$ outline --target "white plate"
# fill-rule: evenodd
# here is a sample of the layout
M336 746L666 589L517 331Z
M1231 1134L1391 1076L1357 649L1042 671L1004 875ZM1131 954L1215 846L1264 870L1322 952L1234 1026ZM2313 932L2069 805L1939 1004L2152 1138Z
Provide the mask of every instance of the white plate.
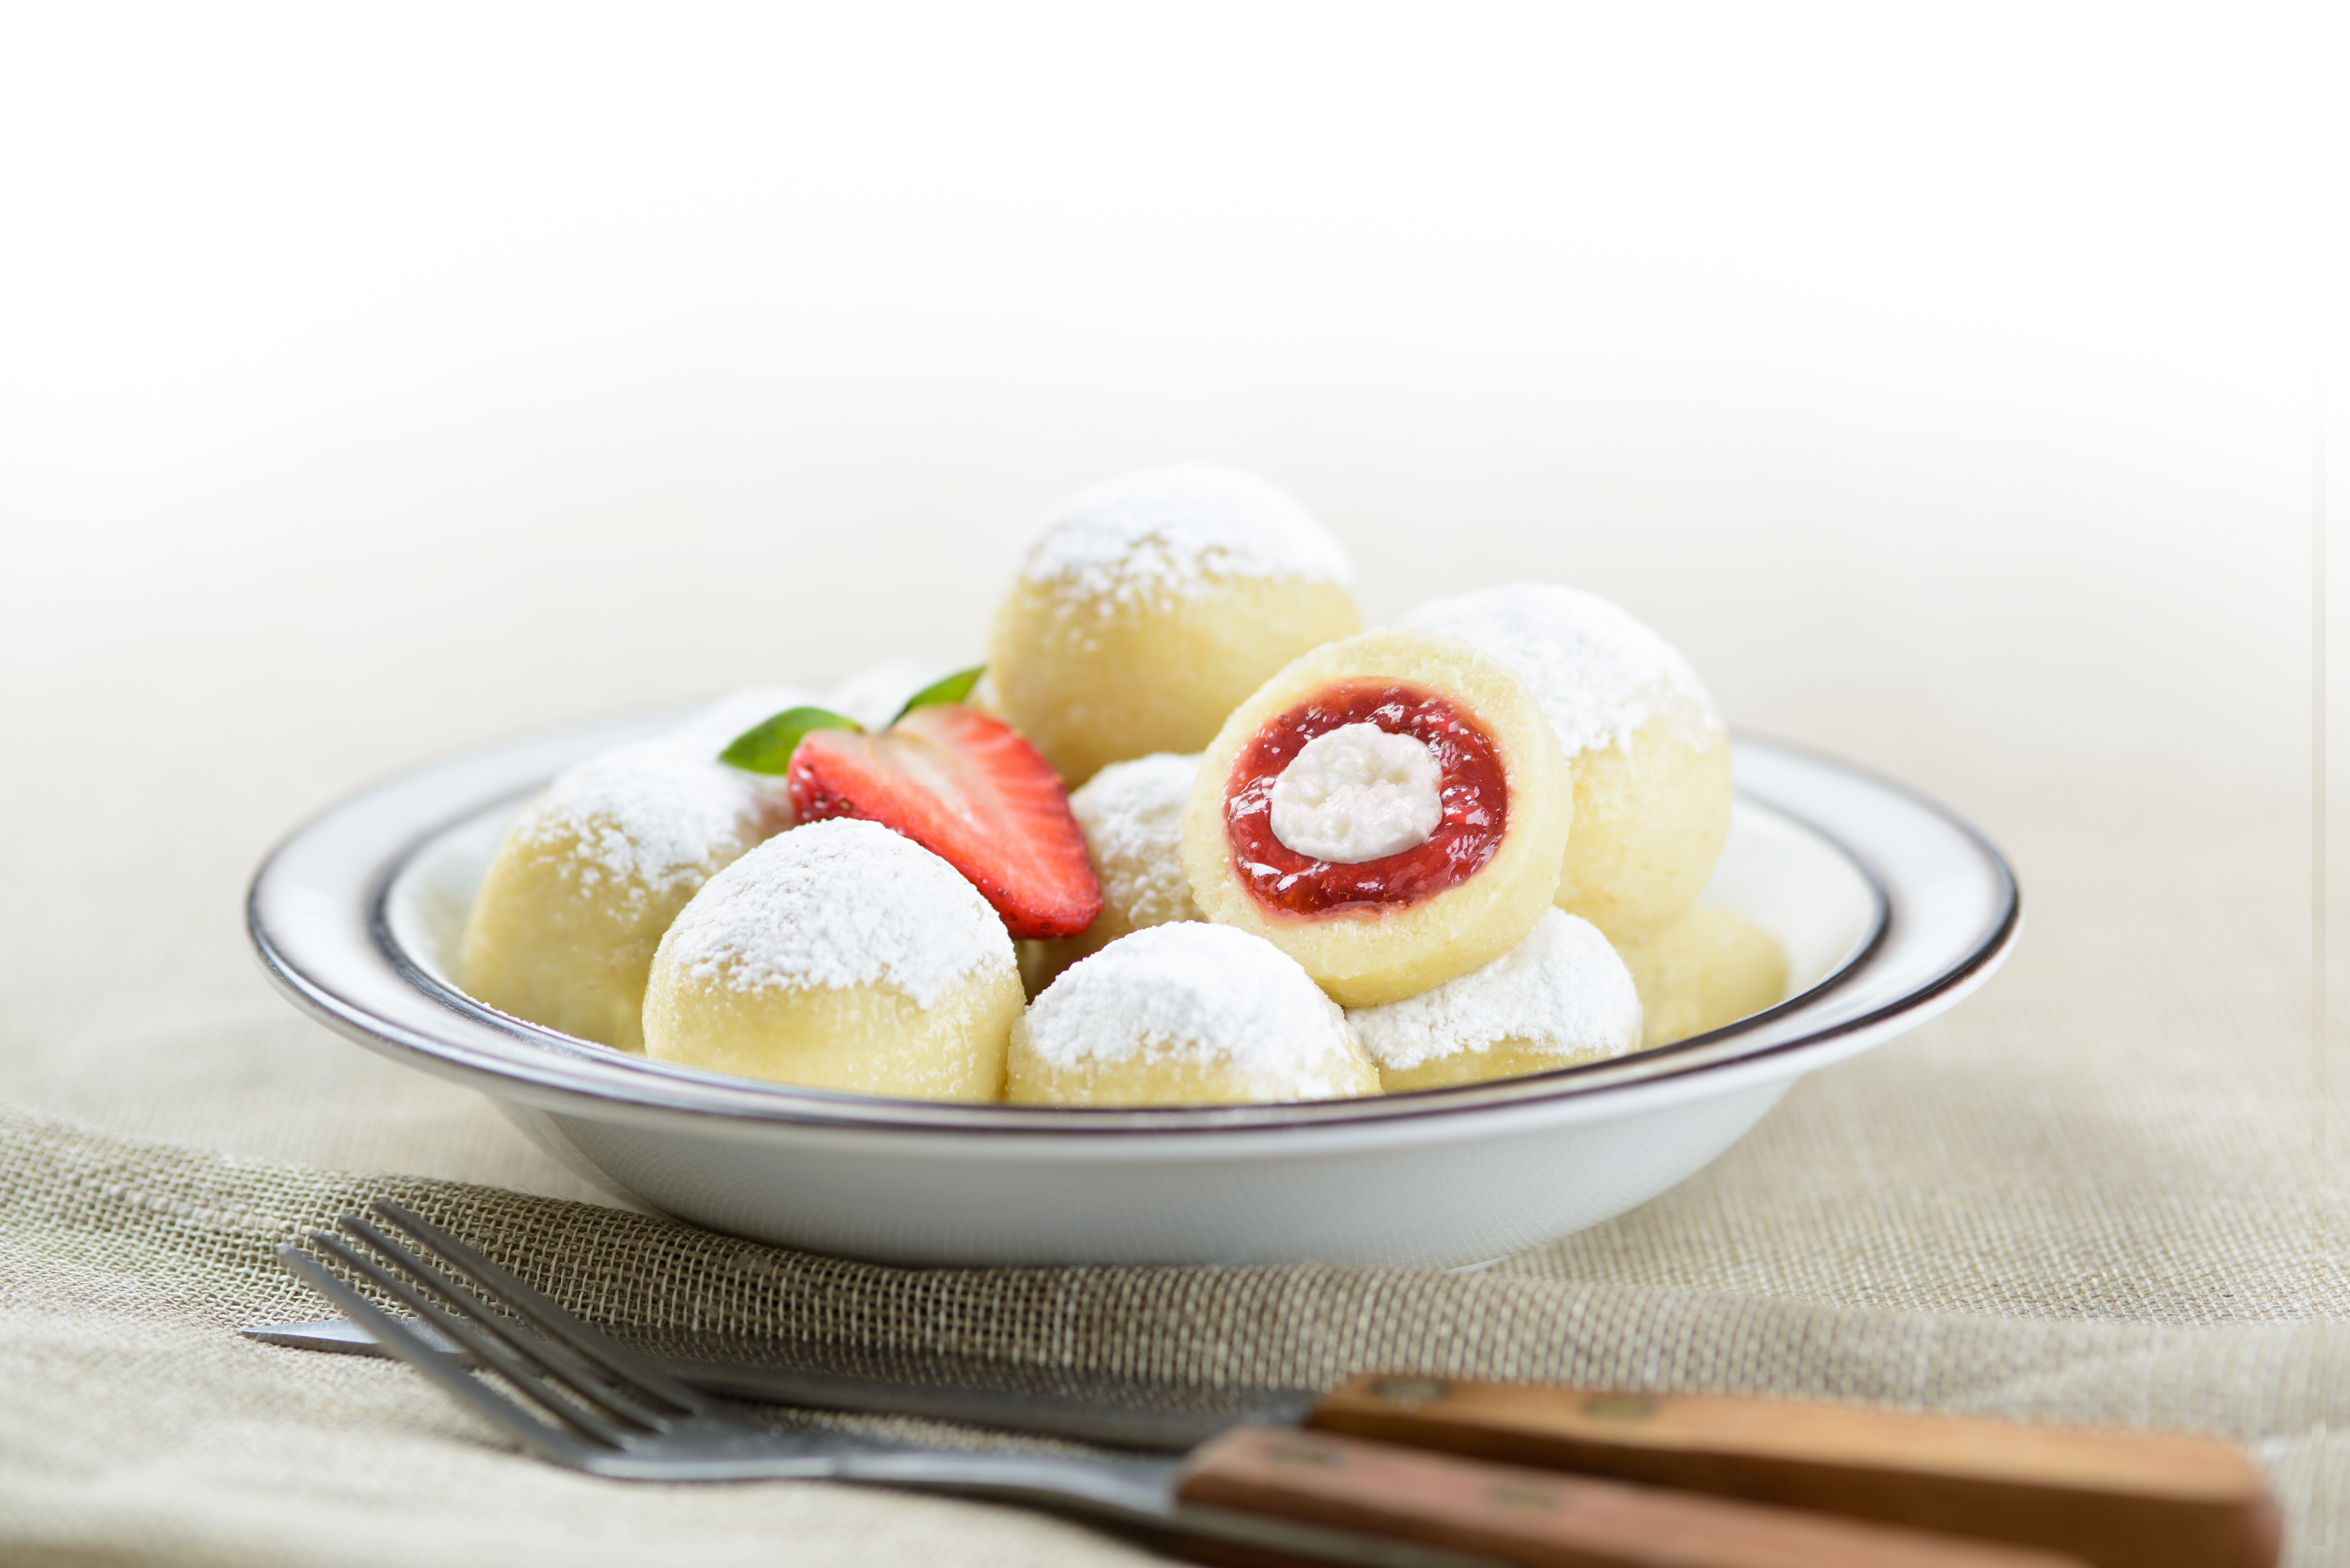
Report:
M248 929L265 970L294 1003L332 1029L400 1061L482 1090L536 1139L590 1179L690 1222L790 1246L910 1264L1320 1262L1451 1267L1484 1262L1608 1219L1686 1179L1748 1130L1798 1076L1910 1030L1972 992L2004 959L2021 919L2016 884L2000 853L1952 813L1901 787L1782 744L1741 737L1734 759L1739 798L1728 849L1708 893L1777 934L1792 958L1793 996L1774 1009L1676 1046L1524 1079L1351 1101L1149 1111L1094 1111L901 1101L801 1089L652 1063L495 1012L452 983L452 955L473 890L505 822L557 770L593 753L669 728L678 715L662 713L527 738L431 763L359 794L294 833L260 867L248 898Z

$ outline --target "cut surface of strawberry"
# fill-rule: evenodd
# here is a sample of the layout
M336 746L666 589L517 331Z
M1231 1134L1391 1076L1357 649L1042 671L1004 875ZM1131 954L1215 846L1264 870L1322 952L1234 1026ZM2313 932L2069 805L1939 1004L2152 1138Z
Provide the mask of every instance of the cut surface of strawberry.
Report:
M951 702L916 709L879 734L830 730L809 732L796 746L788 768L788 789L799 822L853 816L886 826L945 859L974 885L1003 917L1012 936L1023 939L1076 935L1087 928L1100 911L1101 894L1059 778L1025 738L998 720Z

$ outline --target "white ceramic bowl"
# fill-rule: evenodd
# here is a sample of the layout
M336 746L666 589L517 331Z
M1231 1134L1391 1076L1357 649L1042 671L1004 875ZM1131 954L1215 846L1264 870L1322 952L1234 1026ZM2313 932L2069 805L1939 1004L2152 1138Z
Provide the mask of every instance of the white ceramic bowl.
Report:
M336 1031L407 1064L482 1090L532 1137L590 1180L695 1224L799 1248L910 1264L1322 1262L1449 1267L1482 1262L1608 1219L1683 1181L1751 1128L1797 1077L1910 1030L1972 992L2004 958L2021 918L2016 885L1999 852L1950 812L1901 787L1781 744L1742 737L1736 747L1737 815L1708 898L1734 907L1780 937L1793 962L1791 999L1761 1015L1664 1049L1524 1079L1353 1101L1151 1111L1076 1110L887 1100L790 1087L652 1063L504 1015L465 997L450 978L466 908L504 823L563 765L675 723L663 713L527 738L430 763L363 792L299 829L263 863L249 894L248 929L265 970L296 1005Z

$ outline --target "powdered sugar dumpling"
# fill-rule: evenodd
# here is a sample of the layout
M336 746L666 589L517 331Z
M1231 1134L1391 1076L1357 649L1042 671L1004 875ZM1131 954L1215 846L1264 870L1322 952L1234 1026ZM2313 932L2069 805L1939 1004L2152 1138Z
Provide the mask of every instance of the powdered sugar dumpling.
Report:
M1008 1033L1024 1003L1010 939L1002 920L977 890L944 860L877 823L841 818L806 825L768 841L712 878L679 915L659 945L643 1002L645 1053L656 1060L803 1085L897 1097L983 1101L999 1096Z
M1687 659L1653 630L1606 598L1556 585L1510 585L1424 603L1400 617L1401 624L1459 637L1514 668L1531 687L1575 773L1575 810L1555 898L1558 908L1588 919L1617 942L1651 940L1690 909L1708 881L1728 835L1731 797L1728 730Z
M1157 753L1197 753L1232 709L1295 655L1360 628L1350 590L1352 566L1343 548L1295 498L1258 476L1204 463L1132 472L1082 492L1057 510L1026 548L1013 589L999 607L991 639L988 679L992 701L1074 787L1108 763Z
M1363 1050L1377 1063L1383 1085L1389 1092L1505 1078L1620 1055L1642 1045L1643 1011L1632 975L1602 934L1587 922L1553 908L1513 950L1469 973L1405 1001L1350 1011L1347 1016Z
M1378 1094L1378 1075L1352 1042L1344 1016L1295 962L1263 940L1230 928L1190 922L1159 925L1119 939L1064 971L1014 1026L1007 1074L1007 1097L1017 1103L1081 1106L1146 1106L1317 1100Z
M791 821L781 780L763 780L721 764L706 724L598 755L564 772L515 820L493 859L470 911L460 960L464 989L493 1007L581 1038L630 1051L641 1049L641 1001L656 946L676 915L709 878Z
M1181 823L1200 765L1199 756L1159 753L1110 765L1068 796L1071 812L1079 826L1103 898L1102 909L1091 927L1079 936L1024 944L1023 965L1034 992L1071 963L1134 931L1164 923L1204 919L1193 899L1181 857Z

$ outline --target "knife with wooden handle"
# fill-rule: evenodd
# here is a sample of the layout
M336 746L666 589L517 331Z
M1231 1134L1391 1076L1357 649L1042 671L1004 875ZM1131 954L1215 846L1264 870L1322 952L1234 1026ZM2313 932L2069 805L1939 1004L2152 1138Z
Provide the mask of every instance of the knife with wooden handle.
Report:
M1637 1394L1397 1376L1355 1378L1315 1404L1305 1419L1310 1428L1482 1458L2067 1551L2101 1568L2272 1568L2281 1550L2281 1520L2262 1474L2230 1443L2202 1436L2078 1429L1820 1403L1724 1396Z
M2062 1552L1865 1522L1817 1513L1462 1459L1321 1433L1252 1426L1236 1428L1188 1458L1175 1487L1180 1504L1222 1509L1454 1551L1527 1568L2083 1568L2083 1559ZM1196 1560L1248 1567L1295 1561L1251 1548L1193 1542L1185 1552Z
M1381 1465L1440 1461L1438 1452L1523 1467L1575 1506L1552 1511L1586 1522L1601 1497L1630 1517L1660 1489L1791 1510L2054 1551L2097 1568L2272 1568L2281 1548L2279 1517L2261 1473L2230 1444L2203 1436L2090 1430L1745 1396L1668 1395L1388 1376L1357 1376L1334 1391L1182 1389L925 1357L892 1357L879 1372L827 1347L761 1343L754 1362L663 1358L675 1376L712 1393L822 1407L931 1416L1146 1449L1191 1449L1185 1501L1253 1497L1252 1511L1326 1522L1331 1511L1399 1509L1405 1494L1346 1441L1372 1438ZM1741 1559L1607 1556L1588 1542L1565 1556L1549 1537L1520 1542L1532 1556L1497 1550L1492 1531L1539 1532L1533 1515L1502 1505L1489 1490L1473 1510L1486 1543L1471 1548L1440 1532L1441 1508L1415 1539L1509 1562L1575 1563L1744 1562ZM373 1337L354 1324L334 1321L245 1330L250 1338L309 1348L377 1354ZM1347 1465L1274 1464L1271 1451L1245 1446L1269 1433L1302 1455L1300 1425ZM1562 1471L1590 1478L1600 1492L1560 1492ZM1874 1560L1816 1547L1818 1564ZM1416 1495L1432 1508L1446 1490L1432 1482ZM1632 1533L1669 1538L1660 1523Z

